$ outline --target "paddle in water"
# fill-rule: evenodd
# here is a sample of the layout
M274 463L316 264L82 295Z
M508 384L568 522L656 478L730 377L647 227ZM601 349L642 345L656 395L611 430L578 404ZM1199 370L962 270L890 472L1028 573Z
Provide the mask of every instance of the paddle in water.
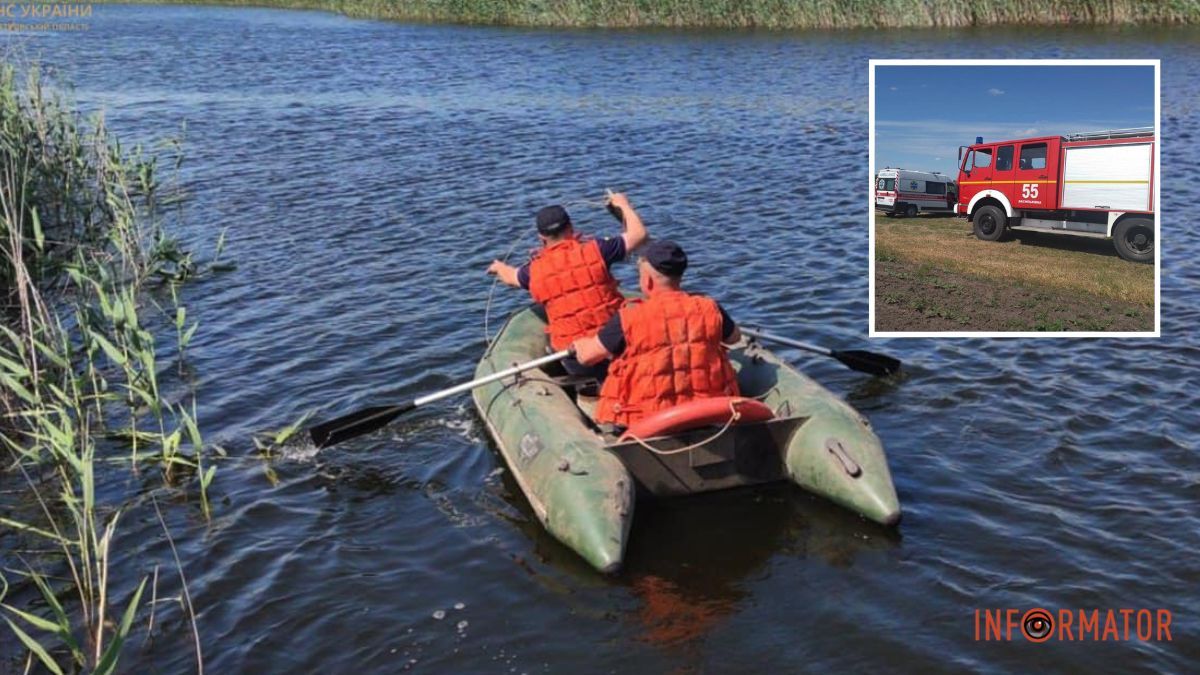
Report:
M863 350L833 350L791 339L756 329L742 327L742 333L757 338L791 346L804 350L834 358L851 369L861 372L878 376L885 376L893 374L899 371L902 365L899 360L885 355Z
M522 372L559 361L571 355L571 350L567 349L497 372L490 375L421 397L400 405L392 406L375 406L316 425L309 430L314 444L319 448L330 446L356 436L368 433L383 427L400 415L422 406Z

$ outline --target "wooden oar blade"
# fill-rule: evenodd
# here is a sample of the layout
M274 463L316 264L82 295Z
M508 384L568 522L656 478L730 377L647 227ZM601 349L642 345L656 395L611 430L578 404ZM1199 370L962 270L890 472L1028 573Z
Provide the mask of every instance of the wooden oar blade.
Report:
M860 350L848 350L844 351L836 350L831 353L837 360L853 370L879 376L885 376L893 374L899 371L902 365L900 361L888 356L872 352Z
M397 416L415 407L411 402L402 406L385 406L368 408L313 426L309 431L313 442L319 449L339 443L353 437L369 433L385 426Z

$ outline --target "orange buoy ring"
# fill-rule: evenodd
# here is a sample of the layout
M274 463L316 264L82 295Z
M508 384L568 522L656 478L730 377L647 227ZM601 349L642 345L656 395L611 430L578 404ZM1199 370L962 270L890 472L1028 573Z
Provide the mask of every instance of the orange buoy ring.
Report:
M673 434L704 426L748 423L766 421L774 417L773 411L761 401L743 397L726 396L692 400L654 413L634 423L620 436L620 441L649 438Z

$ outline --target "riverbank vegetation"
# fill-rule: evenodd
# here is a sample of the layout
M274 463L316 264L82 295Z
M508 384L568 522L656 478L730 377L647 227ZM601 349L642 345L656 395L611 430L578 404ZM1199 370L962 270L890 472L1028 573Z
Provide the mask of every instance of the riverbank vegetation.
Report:
M101 115L86 119L70 107L36 67L18 68L0 65L0 311L4 316L0 345L0 430L3 434L0 470L0 613L5 643L24 646L26 671L35 662L50 672L114 672L124 643L142 606L143 593L155 593L157 581L128 569L112 570L113 542L122 514L134 506L157 505L156 495L197 496L198 510L208 517L207 491L216 468L205 463L192 399L163 391L160 335L166 335L178 369L197 325L178 301L177 285L203 271L168 229L166 214L173 198L163 190L158 156L122 146L109 132ZM112 494L100 487L113 470L139 474L139 495Z
M1131 263L1117 257L1110 240L1024 232L1006 242L984 242L974 238L967 222L951 217L888 218L877 215L875 227L875 330L890 331L1153 331L1155 278L1153 266Z
M161 4L211 4L317 9L363 18L376 18L400 21L532 26L597 27L691 27L794 29L826 29L1016 25L1065 25L1190 24L1200 22L1200 4L1184 0L1149 2L1134 0L953 0L938 2L916 0L708 0L685 2L662 0L406 0L395 2L384 0L165 0Z

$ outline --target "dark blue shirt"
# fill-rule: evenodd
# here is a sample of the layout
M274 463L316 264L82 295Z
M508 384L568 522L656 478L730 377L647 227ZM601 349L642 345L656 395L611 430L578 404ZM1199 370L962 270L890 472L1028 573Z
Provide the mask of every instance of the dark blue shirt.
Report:
M621 354L626 349L626 342L622 324L620 320L620 313L618 312L601 328L597 336L602 346L615 357ZM717 307L722 317L722 340L728 340L732 335L736 327L735 323L721 305L718 302Z
M612 265L625 259L626 255L626 245L623 236L597 239L600 253L607 267L611 269ZM530 285L530 263L527 262L517 269L517 280L521 288L528 289Z

